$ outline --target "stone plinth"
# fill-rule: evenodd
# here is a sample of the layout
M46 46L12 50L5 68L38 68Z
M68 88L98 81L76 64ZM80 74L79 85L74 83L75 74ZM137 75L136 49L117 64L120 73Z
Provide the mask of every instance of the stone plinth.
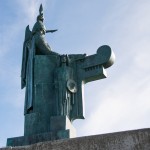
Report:
M98 135L83 137L76 138L72 139L56 140L56 141L43 142L28 146L18 147L13 147L1 148L0 150L7 150L11 149L18 150L150 150L150 129L140 129L138 130L128 131L113 133Z
M57 140L60 139L72 138L76 137L76 133L75 129L68 118L66 117L68 116L54 116L50 118L51 125L50 123L51 128L49 132L42 133L38 134L31 135L27 135L19 137L9 138L7 140L7 146L21 146L28 145L40 142L51 141Z

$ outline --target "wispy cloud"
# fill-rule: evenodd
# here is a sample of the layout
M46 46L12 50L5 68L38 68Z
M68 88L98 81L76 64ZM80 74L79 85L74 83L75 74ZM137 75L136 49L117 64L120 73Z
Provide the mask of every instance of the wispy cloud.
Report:
M86 110L87 112L86 119L85 119L83 124L78 122L78 123L80 127L79 127L75 124L78 130L78 132L80 136L94 134L106 133L111 132L125 130L140 128L149 127L150 123L150 122L147 117L147 120L146 118L150 112L150 107L149 94L150 88L149 84L150 78L145 79L140 81L135 80L132 71L128 74L130 75L126 74L119 79L121 80L116 80L108 85L109 83L106 84L104 88L98 88L98 85L94 84L93 87L88 90L92 92L91 93L95 92L94 96L90 96L90 98L86 97L86 103L88 100L88 105L92 105Z
M149 90L150 92L150 76L149 78L150 70L149 63L150 47L149 42L150 38L150 34L149 26L150 22L148 14L150 13L149 6L150 2L146 1L142 2L138 1L131 8L131 3L128 2L126 7L120 9L119 11L117 10L109 15L109 20L113 20L110 25L106 16L106 26L103 31L110 31L109 37L108 42L117 50L113 49L117 55L116 64L112 66L114 75L108 71L110 75L115 77L110 79L104 79L107 81L103 81L91 84L91 86L86 89L85 95L88 94L86 97L86 102L88 102L86 119L83 124L79 122L74 123L78 130L79 135L99 134L102 133L110 132L140 128L149 127L150 123L149 119L147 118L150 113L150 103L149 99L150 95ZM110 30L114 27L113 31ZM88 93L91 93L90 97ZM108 36L105 36L106 39ZM96 93L93 95L92 93Z
M46 4L46 0L31 0L33 1L29 0L25 0L27 1L21 0L17 0L18 4L20 7L24 17L24 20L25 22L31 24L29 25L33 25L35 23L37 15L39 14L39 8L40 4L44 5Z

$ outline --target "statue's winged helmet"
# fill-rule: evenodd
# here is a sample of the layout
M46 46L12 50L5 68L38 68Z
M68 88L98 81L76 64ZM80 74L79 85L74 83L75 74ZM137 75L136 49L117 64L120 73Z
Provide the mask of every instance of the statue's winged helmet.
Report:
M43 7L41 3L39 10L39 15L37 16L37 20L39 20L43 21L44 19L43 11Z

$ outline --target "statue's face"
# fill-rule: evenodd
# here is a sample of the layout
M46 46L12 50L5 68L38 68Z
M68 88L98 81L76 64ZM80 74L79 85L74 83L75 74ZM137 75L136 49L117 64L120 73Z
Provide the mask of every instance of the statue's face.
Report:
M39 15L37 19L43 22L44 20L44 16L43 15Z
M44 20L43 16L40 20L43 22Z

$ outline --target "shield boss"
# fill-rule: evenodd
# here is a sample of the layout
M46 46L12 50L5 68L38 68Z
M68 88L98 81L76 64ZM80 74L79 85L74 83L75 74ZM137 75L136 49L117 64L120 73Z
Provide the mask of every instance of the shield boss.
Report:
M75 81L71 79L70 78L67 82L67 87L70 92L75 93L77 92L77 85Z

